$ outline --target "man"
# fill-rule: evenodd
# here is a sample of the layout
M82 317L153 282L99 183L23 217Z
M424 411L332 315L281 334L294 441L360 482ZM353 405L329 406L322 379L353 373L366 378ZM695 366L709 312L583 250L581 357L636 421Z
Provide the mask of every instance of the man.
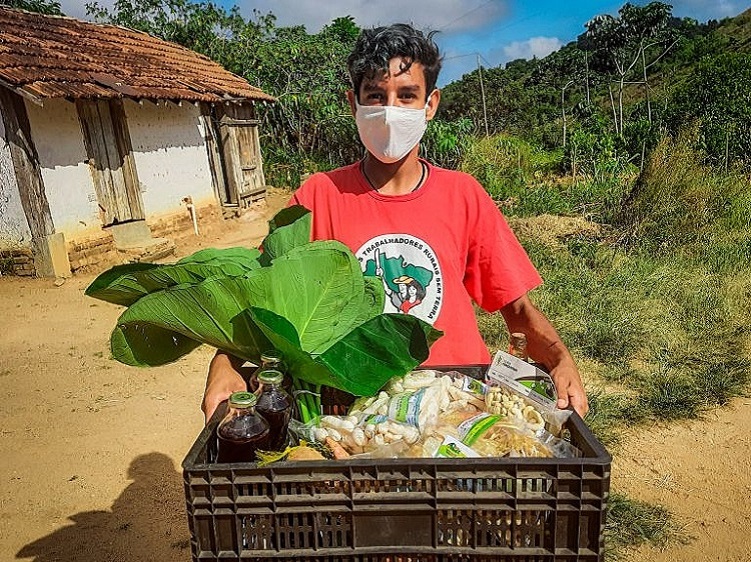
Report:
M500 311L510 332L525 332L530 356L548 368L555 383L561 409L571 405L583 416L589 408L577 367L552 325L526 295L542 281L492 199L470 175L438 168L419 158L419 145L428 121L436 115L442 93L435 87L442 60L432 39L404 23L363 31L347 61L354 89L346 93L367 155L361 161L334 171L312 175L291 200L313 211L313 239L337 239L351 248L367 274L378 274L392 293L400 293L399 279L416 278L425 292L419 304L405 311L431 323L445 333L432 347L426 365L488 364L491 358L478 330L472 300L489 312ZM244 390L244 382L237 372L240 361L219 351L210 366L203 406L208 420L217 405L235 390ZM386 312L406 312L388 299Z

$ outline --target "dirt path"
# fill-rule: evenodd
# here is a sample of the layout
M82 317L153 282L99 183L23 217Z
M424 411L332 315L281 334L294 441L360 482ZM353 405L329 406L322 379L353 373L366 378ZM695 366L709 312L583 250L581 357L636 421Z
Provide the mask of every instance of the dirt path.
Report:
M0 278L0 394L0 523L0 560L29 559L38 562L139 562L156 560L191 561L180 463L203 425L199 404L211 350L202 348L170 366L145 370L127 367L109 359L108 337L121 308L84 297L83 292L94 276L77 276L58 287L49 279ZM751 400L739 400L732 409L718 411L705 422L652 431L630 440L613 466L613 486L643 500L660 502L686 519L688 532L698 538L691 544L661 553L646 548L635 554L634 560L656 561L701 560L750 560L751 530L745 499L751 492ZM230 222L220 237L205 238L179 247L181 256L204 246L256 245L266 231L266 220L285 198L279 194L269 208Z
M672 546L661 552L652 548L641 548L630 557L638 562L746 562L751 560L751 504L748 499L751 494L751 398L734 400L731 406L708 413L702 421L687 422L640 432L626 441L619 450L612 466L612 486L634 498L665 506L680 520L685 533L693 539L686 545Z

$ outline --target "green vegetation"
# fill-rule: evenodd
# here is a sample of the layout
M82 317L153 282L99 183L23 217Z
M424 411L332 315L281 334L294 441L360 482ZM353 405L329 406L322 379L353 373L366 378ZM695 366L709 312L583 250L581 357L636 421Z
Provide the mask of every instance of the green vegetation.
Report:
M621 560L624 548L639 546L643 544L651 544L657 546L664 546L672 542L685 542L688 538L684 532L676 526L665 509L640 502L634 501L617 494L612 494L609 500L609 517L605 532L607 548L606 557L612 560Z
M313 216L300 205L283 209L272 219L270 232L262 242L264 252L242 248L200 250L174 264L130 264L117 266L101 274L87 289L86 295L127 307L119 318L110 338L114 358L130 366L159 366L176 360L205 343L259 365L263 351L274 348L282 352L289 374L314 385L326 385L358 395L372 396L392 377L414 369L428 357L429 346L442 334L415 316L383 313L385 294L380 278L364 275L357 259L344 244L331 240L309 242Z

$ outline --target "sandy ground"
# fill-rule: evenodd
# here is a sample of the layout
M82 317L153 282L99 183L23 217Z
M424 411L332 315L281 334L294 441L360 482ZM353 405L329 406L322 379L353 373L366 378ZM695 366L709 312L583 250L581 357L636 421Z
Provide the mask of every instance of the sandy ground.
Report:
M0 561L19 559L40 562L132 562L155 561L188 562L191 558L180 464L204 424L199 406L211 350L203 347L172 365L145 370L127 367L109 359L108 338L121 309L82 295L94 275L79 275L58 286L50 279L0 278L0 449ZM678 515L694 540L685 546L673 546L662 552L647 547L633 553L633 561L751 561L751 527L747 497L751 494L751 400L746 399L711 414L704 421L652 429L628 439L613 464L612 488L630 493L633 497L664 505ZM266 221L286 196L276 192L269 206L228 222L222 236L205 236L178 247L178 256L202 247L256 246L266 231Z

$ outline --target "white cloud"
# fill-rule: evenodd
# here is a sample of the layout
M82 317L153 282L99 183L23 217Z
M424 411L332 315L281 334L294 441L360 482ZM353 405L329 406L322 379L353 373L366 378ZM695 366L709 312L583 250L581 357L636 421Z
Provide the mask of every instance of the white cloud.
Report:
M248 18L254 8L262 13L272 12L277 18L277 25L283 26L304 24L309 32L316 32L324 25L339 17L348 15L353 16L357 25L361 27L369 27L400 22L410 23L419 29L452 32L465 31L484 26L497 20L507 14L507 0L476 0L459 2L455 0L414 0L407 2L400 0L331 0L324 2L317 0L237 0L237 4Z
M502 47L502 52L506 61L518 59L531 59L534 57L541 58L561 48L563 44L557 37L549 37L537 36L524 41L516 41Z
M707 21L709 19L720 19L735 16L750 8L747 0L717 0L713 2L709 2L706 0L674 0L669 2L673 7L673 15L680 17L691 17L701 22Z

